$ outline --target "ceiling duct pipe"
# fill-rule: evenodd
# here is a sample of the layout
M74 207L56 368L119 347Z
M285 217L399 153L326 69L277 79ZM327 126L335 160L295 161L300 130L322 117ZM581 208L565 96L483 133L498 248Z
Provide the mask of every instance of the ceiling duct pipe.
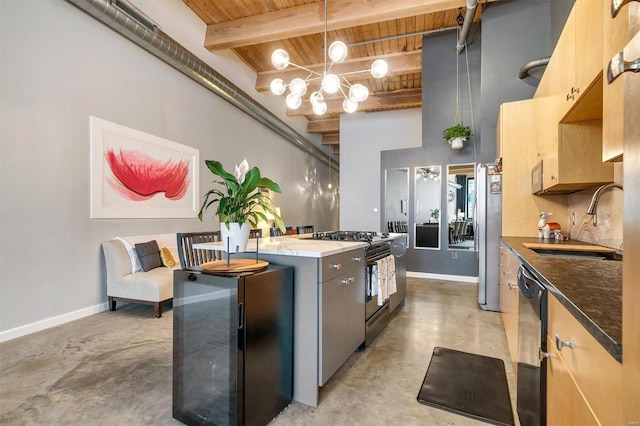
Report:
M459 36L456 46L457 52L459 54L463 51L466 45L466 40L470 30L473 20L478 2L478 0L467 0L466 3L467 10L464 18L464 22L461 30Z
M134 7L123 0L66 0L71 3L168 64L283 137L292 144L339 172L339 163L331 158L311 142L284 122L215 70L166 34Z
M532 69L548 65L550 58L550 56L545 57L533 60L523 65L520 69L518 76L521 80L529 76L529 71Z

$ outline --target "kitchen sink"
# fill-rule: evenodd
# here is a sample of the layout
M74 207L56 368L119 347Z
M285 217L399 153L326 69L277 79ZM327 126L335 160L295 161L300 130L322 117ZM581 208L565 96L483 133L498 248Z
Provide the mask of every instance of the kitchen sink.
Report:
M603 260L622 261L622 254L615 252L582 251L560 250L556 250L548 248L540 249L532 248L533 251L544 257L573 259L590 260Z

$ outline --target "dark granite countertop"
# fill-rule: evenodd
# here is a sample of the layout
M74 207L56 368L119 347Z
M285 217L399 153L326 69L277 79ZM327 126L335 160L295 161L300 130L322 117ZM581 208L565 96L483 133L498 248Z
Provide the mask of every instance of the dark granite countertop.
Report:
M534 251L523 246L522 243L539 243L549 241L550 245L564 244L562 242L526 237L510 237L502 236L503 240L511 250L523 263L574 316L615 359L621 362L622 356L621 340L622 336L622 262L557 258L543 257ZM572 240L564 243L569 244L587 244Z

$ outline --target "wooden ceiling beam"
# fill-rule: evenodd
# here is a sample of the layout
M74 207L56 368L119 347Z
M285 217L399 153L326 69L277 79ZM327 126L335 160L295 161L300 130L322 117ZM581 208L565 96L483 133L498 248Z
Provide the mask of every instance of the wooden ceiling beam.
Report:
M407 89L387 92L381 92L370 94L367 100L359 104L358 109L359 112L376 110L393 109L421 107L422 103L422 89ZM325 99L327 106L327 114L337 114L344 113L342 105L344 98L340 97ZM306 98L298 109L294 110L287 109L287 116L298 116L302 115L309 116L314 116L312 106Z
M357 58L333 65L332 72L336 74L340 74L365 70L367 71L356 74L352 74L347 77L350 82L373 78L368 71L374 60L381 59L386 60L389 66L389 72L387 78L399 75L420 73L422 69L422 51L414 51L412 52L403 52L373 56L365 58ZM274 78L282 78L287 85L292 79L297 77L305 79L309 74L307 71L292 67L284 70L275 70L263 72L258 72L256 82L256 90L260 92L265 92L270 90L270 83ZM308 66L300 64L322 75L324 68L324 64L316 64ZM320 85L320 79L310 82L310 86L314 87Z
M340 141L339 136L339 134L324 134L322 140L321 144L324 145L339 145Z
M340 118L332 118L334 119L314 120L308 122L307 132L310 133L333 134L339 133L340 127Z
M204 47L211 51L234 48L324 32L324 2L316 2L266 13L207 25ZM466 6L466 0L335 0L330 2L327 14L327 27L330 31L421 15L441 11L461 8Z

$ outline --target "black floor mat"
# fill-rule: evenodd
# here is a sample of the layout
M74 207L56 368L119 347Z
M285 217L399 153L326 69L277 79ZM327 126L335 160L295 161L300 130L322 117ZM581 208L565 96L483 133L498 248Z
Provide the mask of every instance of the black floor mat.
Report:
M420 403L497 425L514 425L512 406L509 393L504 363L501 359L463 352L446 348L436 347L434 351L417 399Z

